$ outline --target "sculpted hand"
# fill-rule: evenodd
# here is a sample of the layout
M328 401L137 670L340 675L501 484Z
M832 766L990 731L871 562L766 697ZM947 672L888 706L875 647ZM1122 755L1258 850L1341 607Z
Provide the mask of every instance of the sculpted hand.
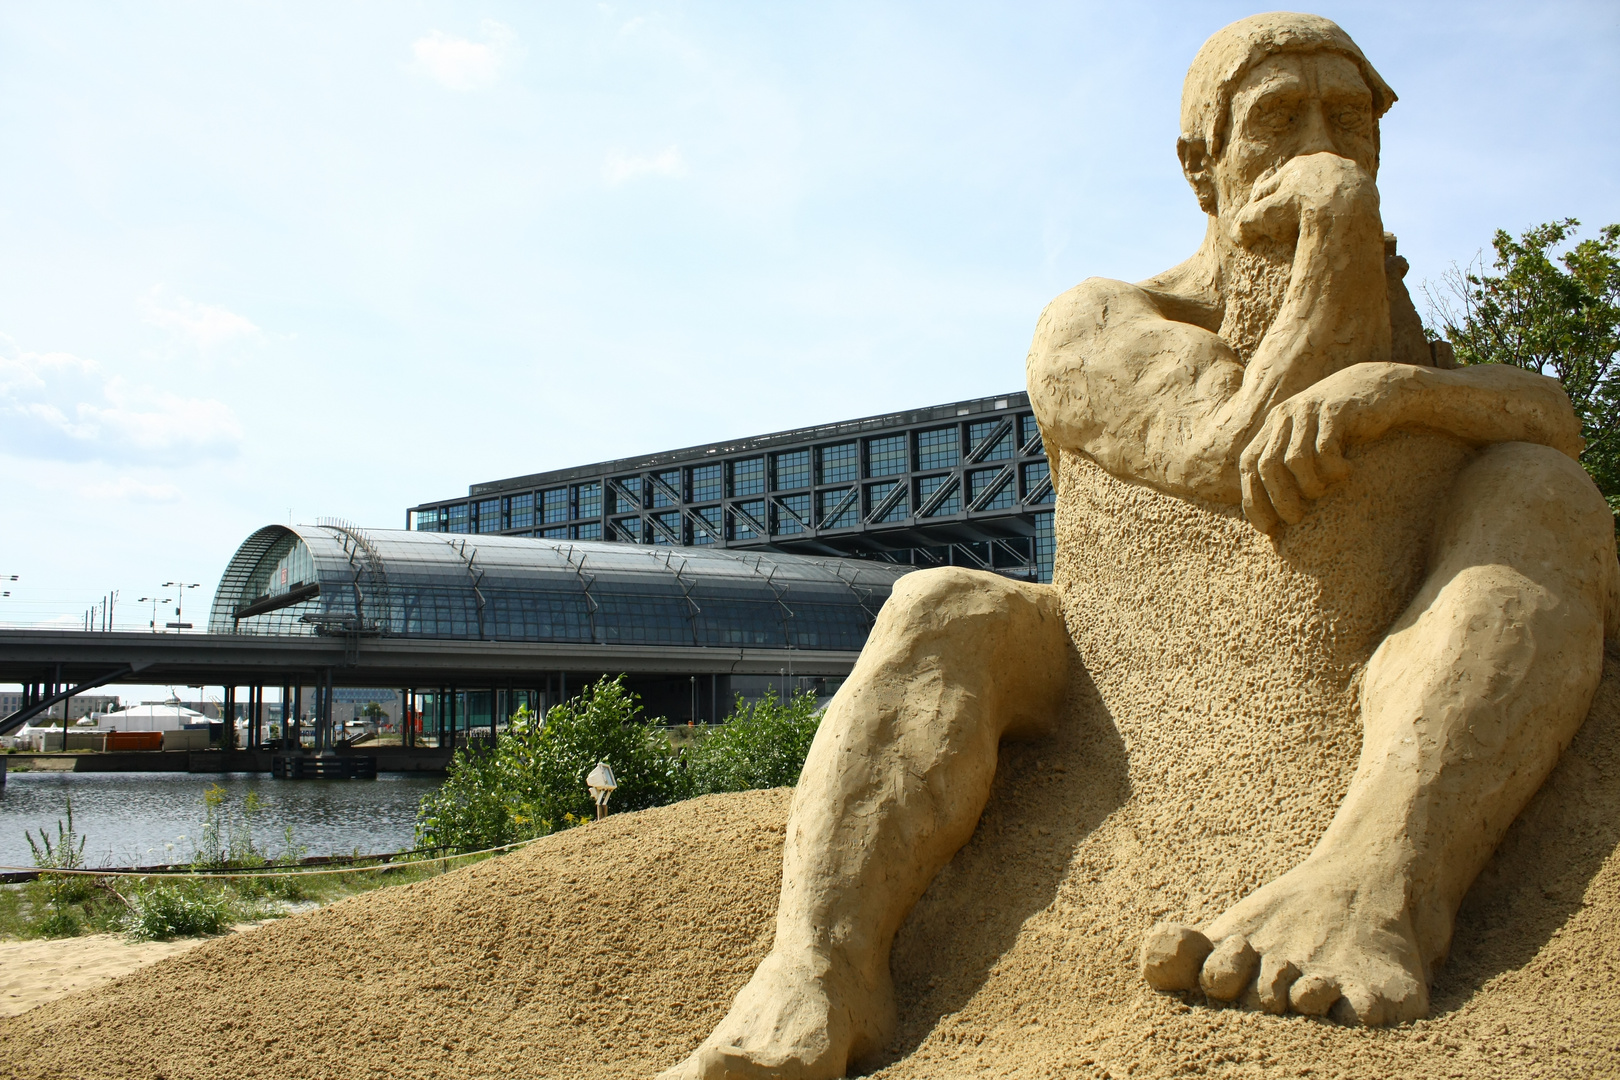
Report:
M1305 232L1325 234L1344 222L1370 218L1375 225L1378 221L1379 205L1375 179L1355 162L1335 154L1323 152L1290 159L1280 169L1254 184L1248 205L1233 218L1233 240L1247 249L1264 237L1291 246ZM1377 234L1381 253L1382 233L1380 224Z
M1384 400L1379 374L1369 366L1347 368L1276 405L1239 459L1244 514L1259 531L1274 535L1284 524L1295 524L1305 516L1309 501L1319 498L1351 472L1343 451L1368 429L1381 427L1377 416Z

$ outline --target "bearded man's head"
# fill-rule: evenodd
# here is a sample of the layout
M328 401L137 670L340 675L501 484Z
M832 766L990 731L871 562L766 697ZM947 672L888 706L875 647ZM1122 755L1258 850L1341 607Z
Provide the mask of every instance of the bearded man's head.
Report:
M1378 121L1397 98L1350 37L1337 24L1319 16L1281 12L1252 16L1229 25L1208 38L1195 57L1184 82L1178 151L1185 173L1206 213L1225 214L1239 210L1253 184L1293 155L1331 151L1356 160L1375 175L1378 155Z

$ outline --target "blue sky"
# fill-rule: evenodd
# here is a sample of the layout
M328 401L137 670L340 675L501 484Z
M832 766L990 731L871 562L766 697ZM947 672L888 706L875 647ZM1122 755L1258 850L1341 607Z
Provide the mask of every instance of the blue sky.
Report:
M138 598L174 578L205 583L187 595L199 618L233 548L258 525L328 516L399 528L407 504L463 493L470 482L1019 388L1034 319L1045 301L1088 275L1138 279L1181 260L1197 245L1203 222L1173 156L1181 76L1204 37L1254 8L1225 3L1135 4L323 3L6 4L0 7L0 487L6 518L0 575L19 574L0 621L77 620L107 590L120 590L119 624L146 624ZM1491 232L1573 215L1590 227L1620 219L1620 8L1612 4L1406 4L1319 5L1353 35L1402 98L1384 123L1383 213L1420 281L1487 246Z

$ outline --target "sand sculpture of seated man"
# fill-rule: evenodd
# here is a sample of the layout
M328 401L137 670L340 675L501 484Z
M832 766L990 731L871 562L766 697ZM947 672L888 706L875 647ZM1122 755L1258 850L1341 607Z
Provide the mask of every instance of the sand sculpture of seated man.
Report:
M1371 536L1316 532L1317 555L1289 548L1377 450L1416 430L1456 456L1428 505L1430 548L1413 556L1410 581L1352 583L1349 590L1398 592L1341 682L1347 728L1360 716L1361 755L1342 802L1305 860L1243 898L1203 930L1159 925L1144 944L1144 975L1160 989L1203 989L1211 997L1377 1025L1425 1015L1431 966L1445 955L1461 897L1584 719L1600 678L1605 628L1620 612L1612 518L1574 458L1581 446L1576 418L1556 381L1513 368L1438 366L1400 278L1405 264L1387 256L1376 185L1380 118L1395 97L1342 29L1319 17L1279 14L1241 20L1210 38L1193 63L1184 90L1179 158L1209 222L1204 244L1188 262L1138 285L1092 278L1053 302L1042 315L1029 358L1029 390L1059 481L1058 584L1045 587L957 569L908 574L887 603L854 671L829 708L792 801L774 946L709 1039L664 1078L837 1077L895 1030L890 948L900 924L942 867L970 838L989 797L1001 739L1045 732L1062 717L1072 663L1088 664L1083 612L1065 607L1065 544L1064 485L1096 475L1128 510L1113 533L1161 527L1129 520L1130 506L1173 505L1237 531L1305 583Z

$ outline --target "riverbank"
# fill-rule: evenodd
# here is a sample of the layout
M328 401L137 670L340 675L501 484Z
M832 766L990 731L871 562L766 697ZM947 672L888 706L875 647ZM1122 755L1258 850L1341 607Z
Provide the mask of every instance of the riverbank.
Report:
M57 751L45 753L17 752L4 755L7 772L13 774L32 772L169 772L210 774L233 773L271 773L273 758L281 752L268 750L211 750L169 751ZM376 759L378 772L444 774L452 752L447 749L376 746L339 752L340 757L367 757Z

